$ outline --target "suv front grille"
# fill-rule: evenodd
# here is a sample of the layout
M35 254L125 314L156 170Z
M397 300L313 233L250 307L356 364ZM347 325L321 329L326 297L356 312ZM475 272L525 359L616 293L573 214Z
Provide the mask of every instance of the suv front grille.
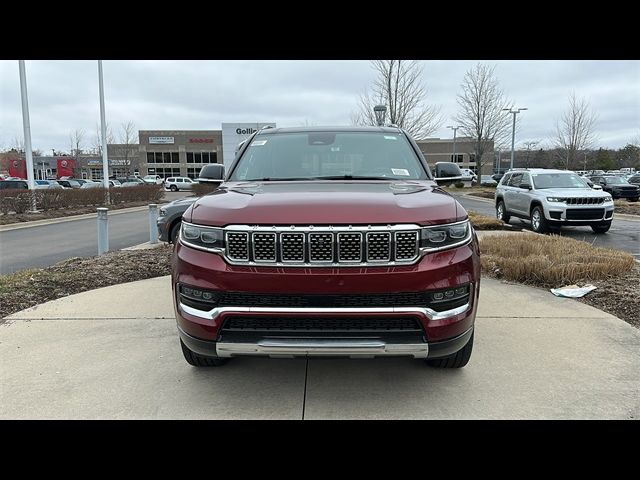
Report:
M234 227L229 227L226 236L226 258L231 264L246 264L302 266L364 265L411 264L419 258L419 226L405 225L396 227L242 227L245 231L234 231Z
M229 331L259 331L272 333L277 332L355 332L392 331L421 332L422 330L418 320L414 317L369 317L303 317L235 316L228 319L223 325L222 332Z
M604 201L604 197L587 197L583 198L579 197L569 197L565 198L565 202L569 205L585 205L602 204Z
M602 219L604 215L604 208L584 208L580 209L566 209L566 220L593 220Z

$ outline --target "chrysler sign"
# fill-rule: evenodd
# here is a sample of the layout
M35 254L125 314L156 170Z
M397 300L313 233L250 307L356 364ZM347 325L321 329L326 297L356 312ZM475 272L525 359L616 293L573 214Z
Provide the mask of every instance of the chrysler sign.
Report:
M149 144L174 144L174 137L164 136L160 136L162 137L149 137Z

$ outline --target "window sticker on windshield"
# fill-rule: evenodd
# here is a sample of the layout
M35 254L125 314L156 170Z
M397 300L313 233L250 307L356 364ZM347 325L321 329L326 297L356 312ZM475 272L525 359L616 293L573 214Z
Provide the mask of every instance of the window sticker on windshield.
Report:
M392 173L395 175L406 176L410 176L410 174L408 170L406 169L398 169L392 168Z
M386 135L385 134L384 139L389 140L397 140L397 137L395 136L388 136Z
M253 142L252 142L251 146L262 146L266 144L267 142L267 140L258 140Z
M331 151L334 152L338 152L340 151L340 147L331 147Z

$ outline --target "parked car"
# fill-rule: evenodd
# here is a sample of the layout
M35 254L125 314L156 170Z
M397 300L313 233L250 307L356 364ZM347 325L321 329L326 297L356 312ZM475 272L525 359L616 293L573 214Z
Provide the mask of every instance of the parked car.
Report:
M170 177L165 179L164 185L166 189L173 191L186 190L191 190L193 186L198 181L194 181L190 178L186 177Z
M436 162L434 166L434 180L440 185L450 185L464 180L462 172L457 164L453 162Z
M145 175L147 176L143 177L143 181L146 183L153 184L160 184L164 183L164 178L159 175Z
M498 182L496 180L495 181L491 175L481 175L480 185L497 185Z
M35 188L38 189L63 189L64 187L57 182L52 180L35 180Z
M477 239L464 208L450 195L440 190L417 144L407 132L397 127L301 127L257 130L232 160L225 180L217 190L196 200L184 213L178 241L173 254L171 282L181 348L187 363L199 367L223 365L229 357L247 355L280 356L405 356L423 359L436 368L459 368L465 366L471 357L480 281L480 253Z
M102 182L88 181L87 181L82 184L81 189L100 188L104 187L103 186Z
M159 210L159 215L157 221L159 240L176 244L181 225L182 215L198 198L197 196L190 196L175 200L163 206ZM198 183L203 184L208 184L215 188L221 184L224 173L224 166L219 164L209 164L202 168L198 179Z
M502 179L505 174L504 172L500 173L497 173L492 175L491 177L495 182L499 183L501 179Z
M22 179L16 180L10 179L12 180L6 179L0 183L0 190L17 189L29 189L29 185L27 181Z
M640 195L640 186L628 182L622 178L617 176L605 176L593 176L589 179L595 184L599 184L605 192L609 192L614 199L625 198L633 202L639 201Z
M62 185L65 188L80 188L81 184L75 180L69 180L71 179L65 180L60 179L56 180L58 184Z
M478 177L477 177L476 173L472 170L468 168L463 168L459 170L461 170L462 178L463 181L469 181L476 182Z
M140 185L145 185L146 183L145 181L138 177L117 177L116 180L121 184L134 182Z
M640 185L640 174L635 174L627 180L629 184Z
M563 226L590 226L595 233L604 233L609 230L614 214L614 206L612 196L607 193L591 189L582 178L573 172L563 170L541 169L516 169L506 173L496 188L495 198L496 217L508 223L512 216L529 220L534 231L543 234L551 229Z

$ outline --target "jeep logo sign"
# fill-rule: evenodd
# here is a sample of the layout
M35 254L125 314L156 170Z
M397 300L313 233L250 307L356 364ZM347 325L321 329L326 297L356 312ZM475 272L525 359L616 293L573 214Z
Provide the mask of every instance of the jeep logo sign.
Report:
M240 134L245 135L250 135L256 132L257 130L252 128L244 129L238 128L237 127L236 132L239 136Z
M276 124L272 122L264 123L226 123L222 122L222 163L229 164L233 161L238 144L245 140L265 126L271 126L275 128Z

